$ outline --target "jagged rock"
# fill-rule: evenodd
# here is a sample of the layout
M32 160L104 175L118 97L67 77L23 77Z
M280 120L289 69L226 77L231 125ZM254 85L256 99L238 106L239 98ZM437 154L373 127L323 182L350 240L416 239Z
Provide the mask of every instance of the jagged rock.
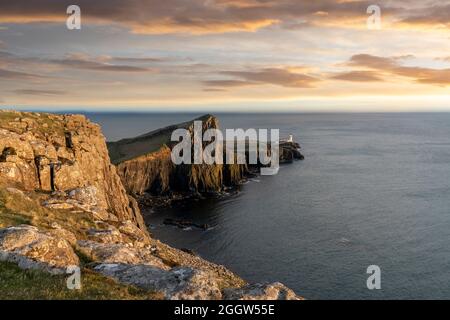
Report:
M219 127L218 119L210 115L206 115L194 120L160 129L138 137L108 143L108 147L112 160L116 165L125 187L129 193L141 195L147 192L155 194L164 194L172 191L197 193L195 192L213 193L220 192L225 185L235 185L242 180L247 170L245 165L200 164L188 165L174 165L171 159L171 148L177 143L171 142L171 134L175 129L183 128L191 132L193 138L195 120L202 121L203 131Z
M47 208L63 210L80 211L80 210L91 213L95 219L116 221L118 220L116 216L109 213L105 208L106 204L98 204L97 188L92 186L87 187L73 189L66 192L62 191L57 191L52 193L49 199L45 200L42 204Z
M93 204L91 197L95 198L97 208L93 210L99 219L111 219L113 214L120 221L131 220L146 233L146 229L143 219L137 206L130 206L131 202L114 167L110 162L105 140L99 126L88 121L83 115L52 115L44 113L32 113L8 111L0 111L0 183L7 185L14 185L23 190L64 191L78 189L82 193L73 195L84 199L74 199L80 202L88 201ZM67 204L61 203L48 203L54 208L70 208L71 203Z
M53 273L64 273L67 267L79 264L79 260L68 241L64 239L43 232L32 226L26 225L22 225L15 227L11 227L0 230L0 260L5 261L16 262L22 269L41 269Z
M111 244L116 243L120 243L124 242L124 240L120 231L116 228L114 226L108 225L106 229L91 229L88 231L88 235L89 239L97 242L104 243L109 243Z
M278 282L274 283L268 284L253 284L245 286L241 288L228 288L223 291L225 300L302 300L304 299L296 295L293 291L282 284Z
M211 272L215 275L219 282L221 287L240 287L246 284L244 280L225 267L205 260L201 258L171 247L159 241L160 240L151 239L152 243L152 247L154 251L154 255L165 261L170 261L173 265Z
M168 267L162 261L162 260L152 255L149 248L133 248L130 244L118 243L112 244L100 243L92 241L81 240L77 242L77 247L79 251L96 262L111 264L116 264L120 263L125 264L143 264L155 266L162 269L168 269Z
M149 239L145 233L134 224L130 221L128 219L128 221L121 222L123 223L119 226L119 230L122 234L127 236L131 241L135 242L135 245L149 245L150 243Z
M219 123L217 117L206 115L188 122L162 128L134 138L130 138L107 143L111 158L116 165L125 187L130 194L142 195L146 193L161 195L175 192L191 194L202 193L217 193L223 191L227 187L239 185L244 178L250 175L251 170L259 169L262 165L261 163L251 164L198 164L186 164L174 165L171 160L171 150L177 142L171 141L171 134L176 129L182 128L188 130L191 134L192 140L194 135L194 121L202 121L202 132L211 129L219 129ZM281 141L279 159L281 163L288 163L296 159L304 159L299 150L301 145L293 141ZM228 150L225 142L224 151L224 158ZM246 158L249 159L249 154L246 150Z
M169 272L152 266L144 265L105 264L104 264L101 264L94 269L103 274L114 278L123 283L131 284L145 289L163 293L166 299L173 300L214 300L221 299L222 295L215 276L209 272L183 267L173 268Z
M73 246L75 246L77 241L75 234L63 228L57 223L53 223L51 227L54 228L48 232L51 232L49 233L59 238L65 239L67 241Z

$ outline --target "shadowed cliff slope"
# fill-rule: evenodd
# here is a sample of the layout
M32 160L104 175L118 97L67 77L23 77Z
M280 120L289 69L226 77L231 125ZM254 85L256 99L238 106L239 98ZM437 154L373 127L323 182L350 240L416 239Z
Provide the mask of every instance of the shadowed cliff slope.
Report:
M112 161L115 163L127 191L132 194L141 194L148 192L155 194L163 194L171 191L186 192L219 192L226 186L232 186L237 184L244 178L248 168L244 165L199 164L187 165L173 165L171 158L171 148L178 143L170 141L172 132L180 127L190 131L193 138L194 121L202 121L202 132L214 128L219 128L219 123L217 118L211 115L205 115L194 120L156 130L134 138L125 139L115 142L109 142L108 147Z

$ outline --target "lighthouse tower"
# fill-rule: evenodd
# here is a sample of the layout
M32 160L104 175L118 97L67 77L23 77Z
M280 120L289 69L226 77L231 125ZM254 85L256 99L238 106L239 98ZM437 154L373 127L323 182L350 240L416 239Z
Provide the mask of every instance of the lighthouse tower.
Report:
M292 143L293 143L293 136L291 133L288 137L287 142Z

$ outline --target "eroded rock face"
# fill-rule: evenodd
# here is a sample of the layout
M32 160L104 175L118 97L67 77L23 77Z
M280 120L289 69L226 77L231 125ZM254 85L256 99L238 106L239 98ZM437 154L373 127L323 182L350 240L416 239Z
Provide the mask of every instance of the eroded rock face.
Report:
M121 282L134 285L141 288L163 293L166 299L173 300L214 300L221 299L222 295L218 285L217 280L211 273L205 271L182 267L174 268L168 271L157 268L153 266L145 265L106 264L105 264L102 264L94 268L103 274L114 278Z
M35 227L27 225L16 226L0 230L0 260L5 261L16 262L22 269L42 269L52 273L64 273L67 267L80 264L77 256L74 252L69 242L62 238L40 231Z
M68 203L63 202L47 203L55 208L61 208L68 207L82 203L91 206L92 211L96 213L98 219L115 219L121 221L130 220L146 232L146 227L138 208L130 200L114 167L110 162L105 140L98 125L91 122L81 115L59 115L40 113L30 113L11 111L0 111L0 183L17 187L22 190L69 191Z
M172 147L177 143L171 141L171 134L175 129L183 128L189 131L193 140L194 134L194 121L192 121L159 129L139 137L108 143L108 147L112 158L116 165L125 187L129 193L141 195L146 192L154 194L164 194L171 191L180 192L198 192L202 193L219 192L223 190L224 186L233 186L239 183L247 173L247 166L243 165L212 164L174 165L171 158ZM202 132L211 129L219 128L219 123L217 117L206 115L195 120L202 121ZM147 146L157 143L159 144L155 150L150 150Z
M296 295L293 291L282 284L278 282L274 283L268 284L254 284L245 286L241 288L233 289L224 289L224 299L229 300L302 300L304 299Z

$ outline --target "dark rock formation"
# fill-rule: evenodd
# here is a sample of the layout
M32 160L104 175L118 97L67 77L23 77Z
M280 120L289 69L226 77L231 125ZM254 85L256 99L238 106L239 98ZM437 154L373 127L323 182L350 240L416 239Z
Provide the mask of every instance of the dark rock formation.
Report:
M304 156L300 153L300 146L298 143L294 142L281 141L279 146L280 148L280 163L290 163L294 161L295 160L303 160Z
M163 221L163 224L175 226L183 229L186 228L193 227L201 229L206 230L209 228L208 224L197 224L192 221L189 220L175 219L168 218Z

